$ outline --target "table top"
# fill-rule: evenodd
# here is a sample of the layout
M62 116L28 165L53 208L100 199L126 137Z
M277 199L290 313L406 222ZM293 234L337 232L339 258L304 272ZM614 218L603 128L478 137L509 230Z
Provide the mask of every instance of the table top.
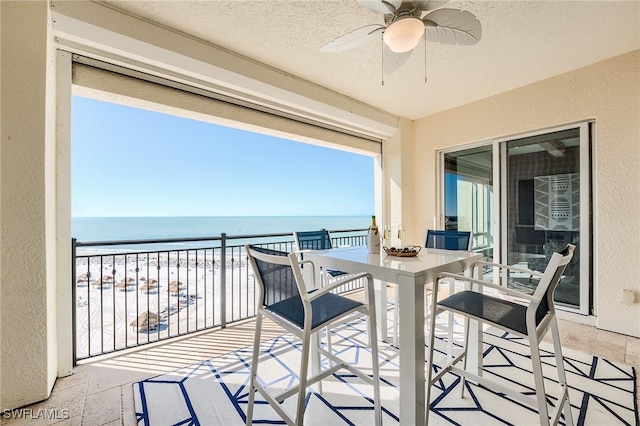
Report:
M309 259L322 266L342 270L349 273L368 272L378 279L392 282L396 282L399 276L404 276L419 281L431 280L433 276L441 272L463 272L473 261L480 260L482 254L470 252L423 248L416 257L400 257L388 255L383 251L379 254L370 254L365 246L356 246L315 251L304 255Z

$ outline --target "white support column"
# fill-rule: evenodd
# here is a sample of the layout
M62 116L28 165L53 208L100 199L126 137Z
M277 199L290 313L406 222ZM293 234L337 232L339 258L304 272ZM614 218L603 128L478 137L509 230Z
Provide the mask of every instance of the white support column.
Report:
M70 53L58 50L56 57L56 135L55 164L55 186L56 220L55 228L56 238L57 325L58 377L64 377L72 374L74 360L73 355L73 331L72 312L75 302L72 298L72 282L75 277L71 277L71 114L72 96L71 65L72 61Z

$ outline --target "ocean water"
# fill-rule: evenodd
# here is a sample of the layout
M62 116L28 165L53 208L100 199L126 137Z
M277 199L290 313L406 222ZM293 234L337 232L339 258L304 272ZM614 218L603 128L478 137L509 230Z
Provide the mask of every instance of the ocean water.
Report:
M177 238L220 237L221 232L230 236L281 233L290 233L298 231L326 229L331 230L360 229L368 228L370 221L370 216L242 216L240 217L94 217L72 218L72 237L81 242L129 240L139 240Z

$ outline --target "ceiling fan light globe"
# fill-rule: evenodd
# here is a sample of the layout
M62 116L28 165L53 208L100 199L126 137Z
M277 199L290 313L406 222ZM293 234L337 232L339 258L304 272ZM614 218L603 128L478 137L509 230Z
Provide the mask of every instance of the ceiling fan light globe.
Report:
M383 35L383 39L385 43L393 52L402 53L409 51L416 47L424 32L424 23L419 19L412 17L397 20L387 27Z

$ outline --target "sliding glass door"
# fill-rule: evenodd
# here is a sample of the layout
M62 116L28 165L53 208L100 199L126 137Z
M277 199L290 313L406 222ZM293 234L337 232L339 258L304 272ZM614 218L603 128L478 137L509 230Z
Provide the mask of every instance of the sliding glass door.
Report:
M556 304L565 309L584 314L590 314L592 281L591 266L591 169L589 123L584 123L548 131L491 141L482 146L441 153L443 176L442 200L443 212L442 228L447 229L470 230L474 236L474 250L483 252L488 258L532 271L543 271L552 253L571 243L577 246L573 259L566 269L555 295ZM505 284L526 291L534 291L539 281L533 274L513 274ZM493 193L497 198L494 205Z
M576 245L573 259L566 269L555 294L556 303L571 310L589 314L591 220L590 215L590 148L588 123L580 126L499 142L501 165L501 215L502 259L509 264L517 264L533 271L543 271L552 254L570 244ZM509 284L527 290L535 289L539 279L529 275L510 279Z
M472 231L472 250L481 252L489 259L493 258L493 239L494 235L493 224L493 207L494 203L493 192L493 157L491 145L443 154L444 178L443 196L444 212L442 218L444 230Z

